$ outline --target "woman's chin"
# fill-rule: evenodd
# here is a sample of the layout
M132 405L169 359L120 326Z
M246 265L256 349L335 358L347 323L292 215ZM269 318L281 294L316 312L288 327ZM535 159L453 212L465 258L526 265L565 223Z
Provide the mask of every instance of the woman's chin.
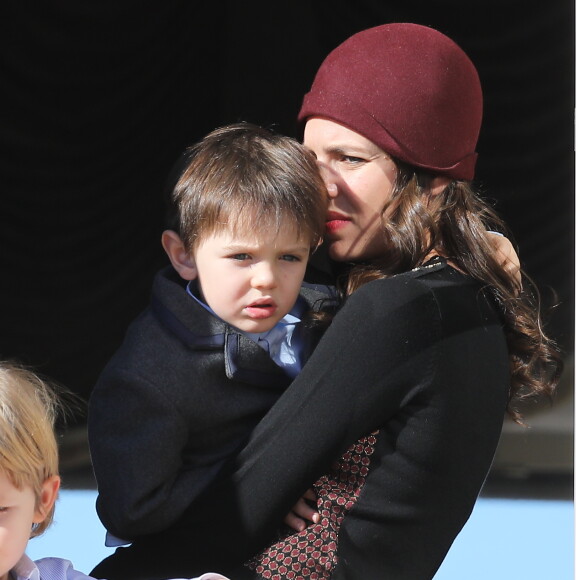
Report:
M344 245L339 242L330 242L328 245L328 254L331 259L337 262L343 262L356 260L354 259L355 253L351 251L344 247Z
M333 261L340 262L365 262L373 260L381 256L385 249L382 245L379 249L366 245L348 243L343 240L339 241L332 241L328 242L328 255Z

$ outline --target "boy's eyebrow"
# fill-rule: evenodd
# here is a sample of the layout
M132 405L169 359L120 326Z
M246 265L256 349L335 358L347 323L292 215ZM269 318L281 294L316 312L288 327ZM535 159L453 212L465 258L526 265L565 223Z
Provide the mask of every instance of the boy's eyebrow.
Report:
M258 242L254 243L232 243L222 247L226 251L231 251L254 250L258 248L266 247L270 247L271 242L265 242L263 243ZM295 245L289 246L284 246L280 248L281 251L292 252L305 251L309 251L310 247L308 244L296 243Z
M293 252L297 253L302 251L307 252L311 251L310 250L310 246L306 244L302 245L297 245L289 247L284 247L279 249L282 251L289 252Z
M233 250L250 249L254 249L263 246L268 245L264 243L249 243L243 242L245 243L234 243L223 246L223 250Z

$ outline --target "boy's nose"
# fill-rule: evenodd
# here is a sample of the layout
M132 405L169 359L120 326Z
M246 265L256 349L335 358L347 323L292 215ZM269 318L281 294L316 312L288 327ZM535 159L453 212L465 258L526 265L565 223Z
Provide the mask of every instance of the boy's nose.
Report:
M272 265L265 263L255 264L253 271L252 284L255 288L272 288L276 286L276 275L274 267Z

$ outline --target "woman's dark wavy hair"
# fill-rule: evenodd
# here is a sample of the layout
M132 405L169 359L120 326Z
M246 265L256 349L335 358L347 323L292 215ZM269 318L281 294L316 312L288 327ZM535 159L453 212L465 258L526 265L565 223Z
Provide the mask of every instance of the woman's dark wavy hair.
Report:
M497 253L490 243L488 230L507 234L506 226L490 206L477 195L468 181L451 181L442 193L433 196L430 191L433 175L396 161L398 170L392 196L383 209L383 221L386 251L379 261L368 264L358 264L352 268L342 286L343 293L348 296L364 283L410 270L424 263L428 255L434 252L445 257L465 273L482 282L498 303L503 314L504 326L511 362L511 385L507 412L517 422L522 424L522 417L517 405L527 399L544 395L552 397L562 370L562 359L555 343L547 337L542 327L539 293L531 279L521 271L522 283L509 273L503 265L497 261Z

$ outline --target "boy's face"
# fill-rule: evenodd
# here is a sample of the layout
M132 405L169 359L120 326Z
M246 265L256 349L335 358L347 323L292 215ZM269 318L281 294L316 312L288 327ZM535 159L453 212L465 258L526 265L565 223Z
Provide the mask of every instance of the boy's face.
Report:
M258 232L234 233L226 229L202 240L193 251L193 255L200 291L206 302L221 319L245 332L258 333L268 331L289 312L296 301L305 272L310 252L310 240L305 236L298 237L295 227L282 227L278 233L262 235Z
M31 486L25 486L21 490L15 487L6 475L0 470L0 580L7 580L10 571L18 562L24 553L31 533L33 524L42 522L44 517L37 508L35 495Z

